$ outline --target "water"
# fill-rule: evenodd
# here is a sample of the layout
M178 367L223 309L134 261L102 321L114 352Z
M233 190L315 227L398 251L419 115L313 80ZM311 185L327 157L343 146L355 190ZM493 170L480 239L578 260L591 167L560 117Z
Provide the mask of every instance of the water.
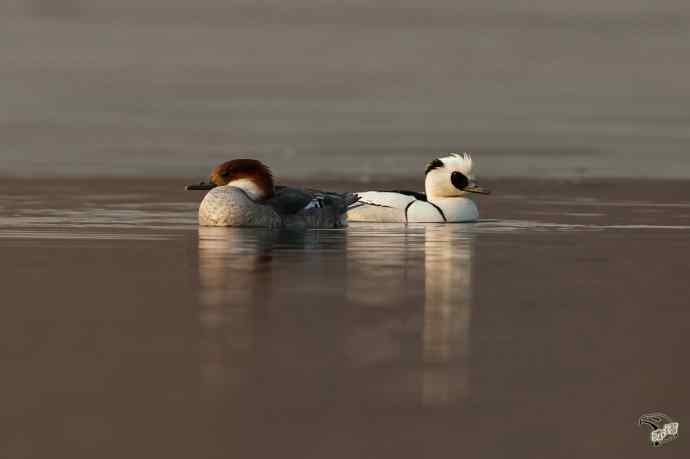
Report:
M575 456L622 454L630 458L648 456L647 431L635 424L642 413L659 410L681 421L690 407L684 351L687 347L687 262L690 200L663 201L670 191L659 184L642 200L637 191L644 182L591 185L502 182L491 185L505 191L479 202L484 219L478 224L387 225L353 224L348 229L287 232L240 228L198 228L194 222L198 196L164 181L62 181L6 183L0 203L0 276L3 280L0 326L6 352L2 383L2 457L85 457L401 457L466 456L558 457L565 448ZM688 450L682 438L664 449Z
M0 175L44 176L71 175L205 177L214 164L235 157L255 157L269 163L279 177L329 177L368 180L382 176L421 176L424 164L441 152L473 151L482 176L651 177L689 177L690 67L686 54L690 27L690 9L686 1L546 1L511 3L480 0L417 2L329 2L306 0L291 3L200 0L191 5L185 1L128 1L20 0L0 5L0 100Z
M636 425L640 414L661 410L680 422L680 440L663 448L675 457L689 457L683 419L690 410L686 361L690 193L686 182L650 180L580 180L587 177L689 177L690 66L687 57L690 11L687 1L541 0L511 4L484 0L416 2L409 1L277 2L154 0L16 0L0 4L0 176L25 176L28 180L0 179L0 331L4 351L0 395L0 456L10 458L333 458L376 457L648 457L647 430ZM483 221L469 225L354 225L344 230L295 232L197 227L196 208L201 195L182 192L182 185L204 179L214 164L235 157L255 157L269 163L280 180L300 178L309 185L348 190L376 187L421 189L422 166L439 152L472 150L481 176L576 177L570 181L487 180L495 194L479 201Z

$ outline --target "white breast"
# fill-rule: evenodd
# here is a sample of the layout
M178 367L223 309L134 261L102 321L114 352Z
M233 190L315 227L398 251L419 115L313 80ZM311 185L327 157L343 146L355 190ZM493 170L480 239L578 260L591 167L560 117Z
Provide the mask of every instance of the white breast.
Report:
M452 198L446 198L436 199L432 202L439 207L443 212L446 218L447 222L473 222L479 220L479 214L477 206L471 199L463 197L456 197Z
M444 213L438 206L426 201L416 200L407 210L407 222L417 222L438 223L445 222Z

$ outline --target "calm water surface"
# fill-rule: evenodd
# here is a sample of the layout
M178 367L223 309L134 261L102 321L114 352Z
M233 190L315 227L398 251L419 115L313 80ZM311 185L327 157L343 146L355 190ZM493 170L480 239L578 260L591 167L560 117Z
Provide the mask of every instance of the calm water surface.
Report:
M0 243L2 286L1 330L7 353L2 380L3 457L119 458L124 457L509 457L647 457L646 430L635 425L640 414L660 409L683 423L690 409L685 351L690 343L686 329L690 201L661 202L568 196L556 187L543 197L513 194L482 202L486 220L470 225L351 225L348 229L298 232L196 227L196 195L152 194L144 186L127 193L73 193L77 186L67 181L45 188L22 187L0 199ZM681 458L688 445L682 437L663 449Z

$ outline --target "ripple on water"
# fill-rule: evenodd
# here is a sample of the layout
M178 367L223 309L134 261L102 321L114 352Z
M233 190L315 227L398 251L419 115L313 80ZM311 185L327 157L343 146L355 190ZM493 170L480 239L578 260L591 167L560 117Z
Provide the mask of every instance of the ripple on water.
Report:
M0 226L14 231L10 234L19 234L23 228L30 228L36 230L58 229L60 233L73 232L75 228L86 229L106 228L119 229L136 228L142 230L188 230L196 227L197 221L195 209L187 205L174 207L171 202L171 206L165 206L161 209L139 208L133 203L124 208L119 206L89 207L66 209L35 208L17 209L0 217Z
M613 224L609 225L601 224L569 224L523 220L483 220L473 225L476 232L485 233L516 232L537 231L594 231L617 230L690 230L690 225L662 225L640 224Z
M690 208L690 202L662 203L646 201L604 201L593 198L578 198L574 199L536 199L530 202L533 204L541 205L570 206L591 206L614 207L633 207L672 208Z
M131 233L127 232L119 233L87 232L75 232L67 229L61 230L22 230L0 229L0 239L15 239L70 240L165 240L174 238L174 234L138 233Z

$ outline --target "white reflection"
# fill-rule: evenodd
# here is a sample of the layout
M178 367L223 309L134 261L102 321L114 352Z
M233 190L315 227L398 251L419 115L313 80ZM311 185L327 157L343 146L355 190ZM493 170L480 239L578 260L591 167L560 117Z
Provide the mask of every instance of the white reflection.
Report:
M472 236L468 234L458 234L459 225L441 225L425 227L425 290L423 344L423 357L424 365L422 385L422 400L430 404L449 402L460 398L468 392L469 376L468 372L469 340L472 294Z
M472 228L466 225L376 225L354 225L348 232L348 290L349 300L364 309L362 324L352 330L346 346L348 355L355 366L382 368L399 365L400 371L395 380L387 381L383 390L389 393L416 393L423 404L430 405L446 404L464 398L469 392L468 355L472 297L472 257L474 237ZM417 342L416 349L410 347L409 342ZM414 370L411 377L409 371L411 366Z

